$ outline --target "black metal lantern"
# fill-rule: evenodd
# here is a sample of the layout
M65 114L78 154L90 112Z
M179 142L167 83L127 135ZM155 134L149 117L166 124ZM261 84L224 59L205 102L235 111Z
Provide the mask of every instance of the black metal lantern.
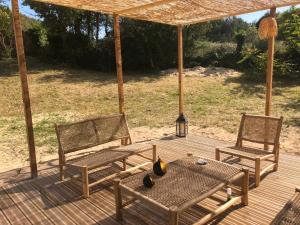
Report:
M176 136L181 137L186 137L188 133L188 121L187 119L183 114L182 112L176 121Z

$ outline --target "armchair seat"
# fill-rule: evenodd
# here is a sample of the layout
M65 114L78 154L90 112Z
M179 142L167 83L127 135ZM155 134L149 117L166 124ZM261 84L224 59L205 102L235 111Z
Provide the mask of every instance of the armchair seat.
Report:
M217 148L219 152L220 152L231 155L247 159L254 160L257 158L266 159L266 158L270 158L275 156L273 153L265 151L260 149L248 147L244 147L238 148L240 147L231 146L233 147L221 147Z

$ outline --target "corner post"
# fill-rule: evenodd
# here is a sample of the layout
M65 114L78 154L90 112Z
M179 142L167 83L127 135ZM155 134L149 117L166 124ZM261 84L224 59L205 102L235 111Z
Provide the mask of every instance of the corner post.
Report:
M183 86L183 37L182 33L183 27L182 25L178 25L178 75L179 95L179 115L181 115L182 114L184 110L183 108L184 102L183 104L184 99Z
M118 85L119 105L119 111L120 113L124 113L124 97L123 78L122 60L121 47L120 29L119 22L119 15L114 14L114 30L115 50L116 65L117 73Z
M12 7L13 23L15 39L19 69L20 79L21 80L22 96L24 108L24 112L26 125L27 138L29 153L31 172L31 177L33 178L38 176L36 157L35 145L33 129L32 116L29 91L27 76L27 69L25 56L23 39L22 30L19 11L19 7L18 0L12 0Z
M265 114L266 116L270 116L271 115L272 99L272 92L273 74L274 57L275 41L275 36L268 38L268 57L267 68L266 87L266 97ZM274 18L275 18L276 14L276 8L272 8L270 11L270 16Z

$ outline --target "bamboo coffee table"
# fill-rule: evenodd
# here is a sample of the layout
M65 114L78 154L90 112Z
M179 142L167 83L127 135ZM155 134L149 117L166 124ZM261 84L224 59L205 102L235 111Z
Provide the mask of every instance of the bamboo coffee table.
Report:
M208 163L204 165L195 164L200 157L190 156L169 163L167 173L162 177L154 176L152 171L146 171L121 180L117 179L114 184L116 205L116 216L118 220L122 220L122 209L126 206L139 199L142 203L158 210L167 212L169 216L168 224L173 225L177 225L180 213L195 204L211 196L233 182L242 179L241 185L241 190L230 200L225 203L199 220L196 224L204 224L230 207L240 201L244 205L248 205L248 194L249 174L247 169L239 169L230 165L217 161L207 159ZM152 188L147 188L143 186L143 177L148 173L152 174L154 178L155 184ZM121 201L124 195L132 197L131 199L124 203Z

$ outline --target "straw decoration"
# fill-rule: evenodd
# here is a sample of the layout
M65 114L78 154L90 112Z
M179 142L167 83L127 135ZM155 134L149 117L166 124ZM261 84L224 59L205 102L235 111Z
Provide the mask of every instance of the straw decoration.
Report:
M272 17L267 17L263 19L262 19L259 25L258 33L261 40L262 39L266 39L277 36L278 32L278 27L276 19Z

